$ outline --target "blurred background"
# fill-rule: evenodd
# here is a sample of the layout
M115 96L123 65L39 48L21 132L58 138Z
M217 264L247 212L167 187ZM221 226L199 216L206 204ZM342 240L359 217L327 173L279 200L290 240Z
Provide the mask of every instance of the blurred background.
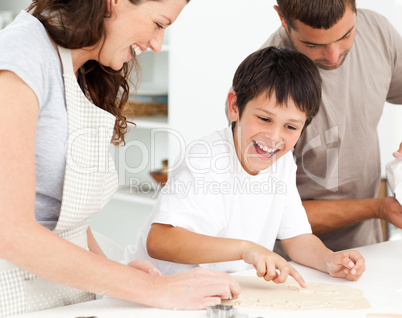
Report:
M174 159L189 142L226 126L227 122L224 110L226 95L237 67L244 58L263 44L270 34L280 26L279 19L273 8L276 0L254 0L250 1L230 0L191 0L173 26L168 28L161 53L144 52L139 58L142 68L142 84L139 88L139 97L133 97L133 103L141 104L145 112L134 117L137 127L129 132L126 148L111 149L118 168L121 187L112 201L92 221L92 227L110 237L122 246L132 243L136 240L137 231L142 226L154 205L158 184L150 175L150 171L161 169L163 160L169 159L170 166ZM378 128L381 148L382 174L385 179L385 164L393 159L392 152L396 151L402 139L402 106L387 104ZM402 0L357 0L357 7L371 9L387 17L392 24L402 33ZM0 29L5 26L23 9L29 6L30 0L0 0ZM401 232L391 227L390 236L401 237Z

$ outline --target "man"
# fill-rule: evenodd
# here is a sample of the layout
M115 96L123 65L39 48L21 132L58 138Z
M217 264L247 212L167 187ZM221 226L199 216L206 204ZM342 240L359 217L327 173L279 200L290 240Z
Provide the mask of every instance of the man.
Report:
M355 0L277 0L278 6L274 7L278 14L282 25L263 45L294 48L308 56L319 68L323 82L322 101L319 113L308 127L295 147L294 154L298 166L297 183L301 197L314 233L321 238L328 248L336 251L376 243L382 241L380 218L402 228L402 206L392 197L376 199L380 181L380 155L377 132L377 126L380 119L385 101L396 104L402 104L402 38L385 18L374 12L356 8Z

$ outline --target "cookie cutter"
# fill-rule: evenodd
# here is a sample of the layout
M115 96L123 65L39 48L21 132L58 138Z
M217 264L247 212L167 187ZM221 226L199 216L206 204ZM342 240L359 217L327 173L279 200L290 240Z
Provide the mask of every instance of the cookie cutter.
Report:
M241 314L237 314L237 309L235 308L231 305L216 305L214 306L208 306L207 309L207 313L208 317L213 318L248 318L248 315Z

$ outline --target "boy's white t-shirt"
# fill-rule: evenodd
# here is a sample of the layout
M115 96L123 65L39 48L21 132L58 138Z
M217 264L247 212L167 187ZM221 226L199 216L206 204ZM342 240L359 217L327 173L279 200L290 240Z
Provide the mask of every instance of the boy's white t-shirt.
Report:
M276 239L286 239L312 232L296 186L296 166L290 151L269 168L254 176L248 174L242 167L236 155L231 127L210 135L187 146L184 162L175 162L180 167L173 170L166 185L162 189L153 211L139 234L136 246L130 246L125 249L125 259L127 263L135 259L149 260L164 274L172 274L199 266L225 272L235 272L254 268L243 261L238 261L193 265L181 264L153 259L147 254L146 241L152 223L162 223L184 228L197 233L218 237L239 239L252 241L272 250Z

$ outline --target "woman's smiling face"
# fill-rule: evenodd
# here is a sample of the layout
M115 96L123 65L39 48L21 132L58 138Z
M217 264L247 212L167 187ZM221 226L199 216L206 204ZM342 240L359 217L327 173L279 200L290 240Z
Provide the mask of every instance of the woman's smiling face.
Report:
M99 61L102 65L107 66L115 70L119 70L123 67L124 63L131 60L131 48L137 48L136 50L144 51L148 48L155 52L160 51L164 36L165 29L175 21L187 2L186 0L162 0L156 1L146 0L137 5L132 4L129 0L110 0L111 8L111 18L105 18L106 39L104 45L101 49Z
M249 174L254 175L261 171L266 169L293 148L300 136L306 120L306 114L297 108L293 100L289 100L286 105L277 105L274 92L270 99L264 92L260 95L248 102L240 118L236 104L236 99L235 92L233 91L228 94L228 103L229 117L232 122L236 122L233 134L236 152L242 166Z

